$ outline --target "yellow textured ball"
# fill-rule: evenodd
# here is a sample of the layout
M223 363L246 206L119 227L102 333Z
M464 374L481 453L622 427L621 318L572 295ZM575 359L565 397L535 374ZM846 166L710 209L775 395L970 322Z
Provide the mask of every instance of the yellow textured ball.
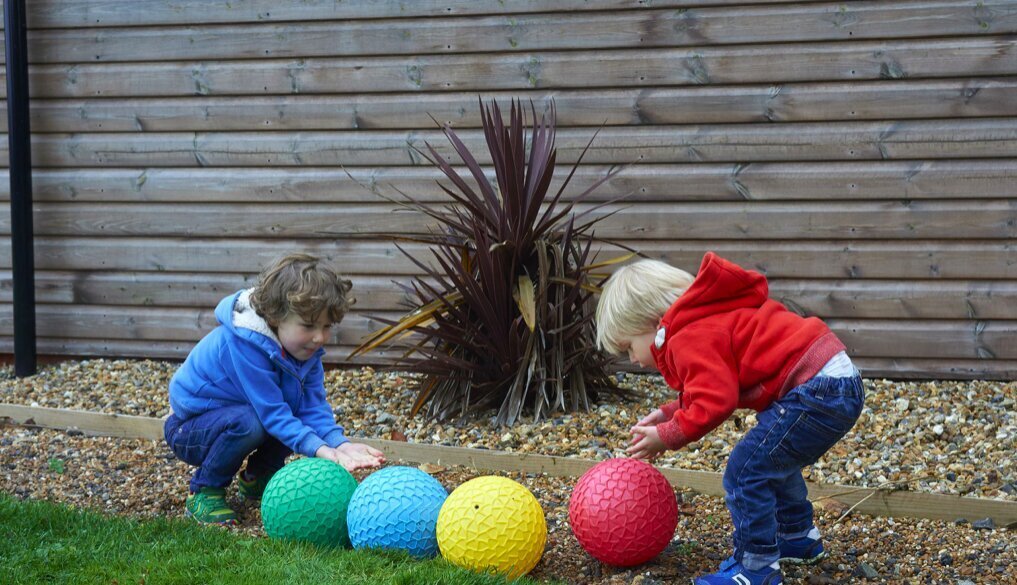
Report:
M436 530L439 549L447 560L459 566L473 570L498 572L512 579L528 573L542 559L547 533L546 524L540 504L527 488L510 479L496 476L483 476L463 483L447 498L439 513Z

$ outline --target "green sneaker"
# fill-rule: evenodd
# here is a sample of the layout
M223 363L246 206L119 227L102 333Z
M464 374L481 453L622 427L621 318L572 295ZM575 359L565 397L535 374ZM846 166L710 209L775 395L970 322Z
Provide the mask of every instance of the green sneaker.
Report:
M256 476L251 479L247 479L246 469L237 476L238 492L241 498L252 500L259 500L262 496L271 476Z
M186 515L201 523L216 524L236 524L236 514L225 502L225 489L221 488L201 487L198 493L189 494L186 500Z

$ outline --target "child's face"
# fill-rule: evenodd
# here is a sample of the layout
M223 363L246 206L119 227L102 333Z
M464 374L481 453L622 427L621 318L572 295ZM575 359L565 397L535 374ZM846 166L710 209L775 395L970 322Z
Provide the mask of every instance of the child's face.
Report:
M656 332L651 331L649 332L635 335L623 336L620 344L622 351L626 351L629 357L630 363L637 364L643 367L651 367L656 368L656 363L651 351L651 346L654 342Z
M301 361L309 359L331 336L331 323L326 312L322 312L313 322L309 322L303 317L297 314L290 314L276 325L276 333L285 351L290 355Z

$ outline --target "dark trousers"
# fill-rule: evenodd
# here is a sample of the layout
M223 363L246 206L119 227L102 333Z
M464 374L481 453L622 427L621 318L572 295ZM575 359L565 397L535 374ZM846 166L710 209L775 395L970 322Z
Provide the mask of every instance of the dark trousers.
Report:
M777 538L790 539L804 537L813 527L813 508L807 497L807 487L801 473L802 468L814 463L850 430L860 415L865 400L861 377L857 376L842 378L818 376L795 388L757 416L758 424L747 433L731 452L723 478L727 506L733 519L735 558L749 569L757 569L777 561L779 557Z
M255 476L270 475L282 467L291 450L267 433L250 405L239 405L215 409L183 421L173 413L164 424L164 436L171 449L177 457L187 463L198 467L190 482L190 490L195 493L202 487L224 488L229 485L246 458L250 455L247 466L248 473Z

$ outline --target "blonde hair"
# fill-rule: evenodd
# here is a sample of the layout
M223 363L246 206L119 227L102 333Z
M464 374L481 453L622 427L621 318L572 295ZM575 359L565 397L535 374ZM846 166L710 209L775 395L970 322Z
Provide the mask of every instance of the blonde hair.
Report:
M257 314L274 326L293 313L310 322L314 322L324 311L332 324L340 322L355 301L350 295L352 282L343 278L332 266L309 254L293 253L278 259L261 273L259 281L251 295L251 304Z
M643 334L654 331L663 315L691 284L694 277L685 271L656 260L644 259L622 267L613 274L605 284L596 309L596 342L598 347L612 354L622 353L621 338Z

